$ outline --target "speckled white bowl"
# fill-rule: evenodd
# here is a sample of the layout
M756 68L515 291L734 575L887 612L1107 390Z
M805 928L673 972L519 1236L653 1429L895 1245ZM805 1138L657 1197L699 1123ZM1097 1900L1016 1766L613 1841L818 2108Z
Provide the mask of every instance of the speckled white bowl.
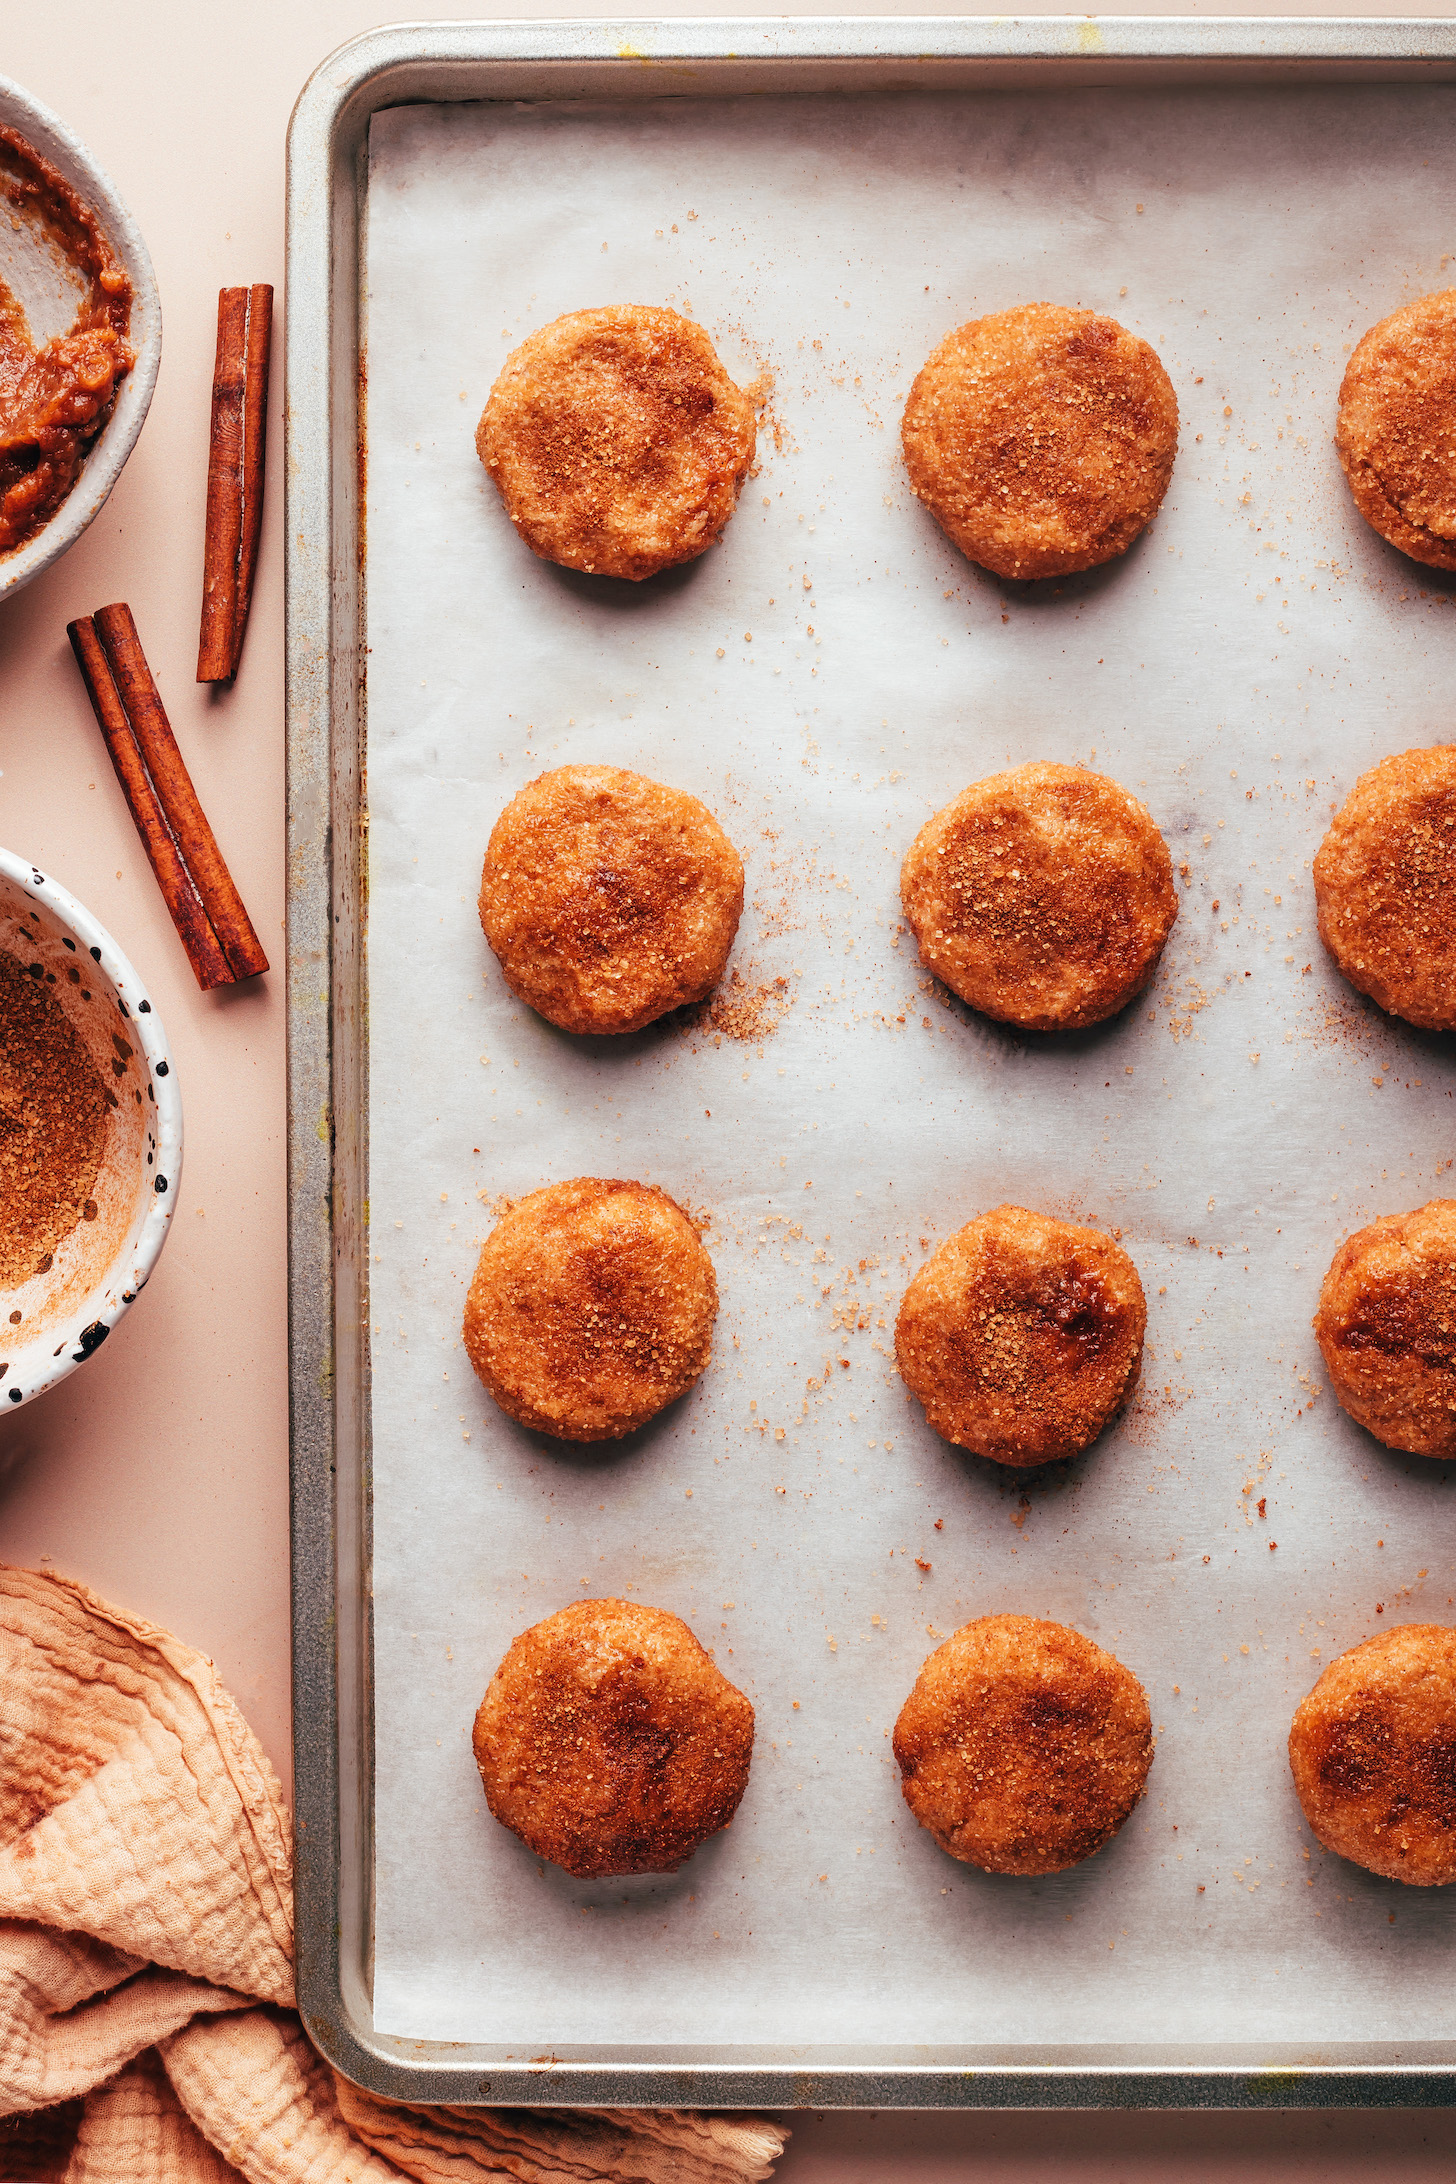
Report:
M160 360L162 329L159 297L150 258L139 230L103 169L64 122L12 81L0 75L0 123L12 127L55 167L94 211L113 252L128 274L133 290L130 336L137 362L119 387L113 411L92 446L71 492L42 530L22 547L0 561L0 600L15 592L59 558L86 529L103 506L139 436L152 397ZM7 221L0 252L0 273L19 289L31 312L33 333L41 340L65 329L61 282L27 233L11 230ZM46 324L31 299L50 303L59 320ZM28 251L30 264L18 256Z
M58 1245L50 1266L18 1290L0 1291L0 1416L24 1404L66 1376L98 1349L149 1278L170 1228L182 1166L182 1121L180 1095L162 1025L134 970L106 931L69 893L26 861L0 848L0 948L44 980L82 1038L113 1099L105 1148L93 1193L97 1218L82 1222Z

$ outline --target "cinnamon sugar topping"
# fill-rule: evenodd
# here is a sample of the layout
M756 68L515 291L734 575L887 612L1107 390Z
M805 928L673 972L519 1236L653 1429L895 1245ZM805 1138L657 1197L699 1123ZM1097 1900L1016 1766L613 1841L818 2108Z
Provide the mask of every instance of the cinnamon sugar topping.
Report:
M91 1194L100 1162L106 1126L107 1094L84 1044L50 992L40 963L28 966L0 950L0 1289L17 1289L47 1267L60 1241L84 1219L96 1217Z

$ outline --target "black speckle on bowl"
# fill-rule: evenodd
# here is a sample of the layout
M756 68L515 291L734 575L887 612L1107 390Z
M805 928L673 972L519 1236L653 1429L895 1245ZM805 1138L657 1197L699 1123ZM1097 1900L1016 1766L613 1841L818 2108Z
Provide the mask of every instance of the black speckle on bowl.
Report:
M18 1388L11 1388L8 1392L10 1401L14 1403L19 1403L22 1399L23 1392Z
M159 1060L155 1066L155 1075L163 1077L169 1075L169 1063L165 1060Z
M159 1174L155 1180L154 1188L157 1194L162 1194L166 1192L168 1188L168 1182L165 1175Z
M84 1362L107 1338L111 1329L102 1321L98 1320L82 1331L79 1337L79 1348L74 1354L74 1362Z

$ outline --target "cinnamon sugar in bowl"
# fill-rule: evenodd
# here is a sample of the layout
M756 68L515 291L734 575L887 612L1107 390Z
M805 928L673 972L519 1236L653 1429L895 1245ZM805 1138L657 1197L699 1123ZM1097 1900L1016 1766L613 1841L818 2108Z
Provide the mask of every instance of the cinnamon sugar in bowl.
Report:
M24 860L0 848L0 1413L17 1408L71 1372L100 1346L149 1277L171 1224L182 1160L181 1102L163 1028L134 970L103 928L65 890Z

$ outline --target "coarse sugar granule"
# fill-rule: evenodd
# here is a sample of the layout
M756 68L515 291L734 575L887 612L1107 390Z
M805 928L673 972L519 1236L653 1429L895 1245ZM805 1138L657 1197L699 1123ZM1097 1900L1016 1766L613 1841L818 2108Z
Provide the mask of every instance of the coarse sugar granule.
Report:
M106 1090L82 1040L42 980L10 954L0 950L0 1290L17 1288L45 1269L58 1244L84 1218L94 1218L93 1188L103 1148L107 1108Z
M772 1036L789 1005L788 979L781 977L751 987L736 968L727 986L719 990L705 1006L709 1023L714 1031L742 1043L752 1043Z

